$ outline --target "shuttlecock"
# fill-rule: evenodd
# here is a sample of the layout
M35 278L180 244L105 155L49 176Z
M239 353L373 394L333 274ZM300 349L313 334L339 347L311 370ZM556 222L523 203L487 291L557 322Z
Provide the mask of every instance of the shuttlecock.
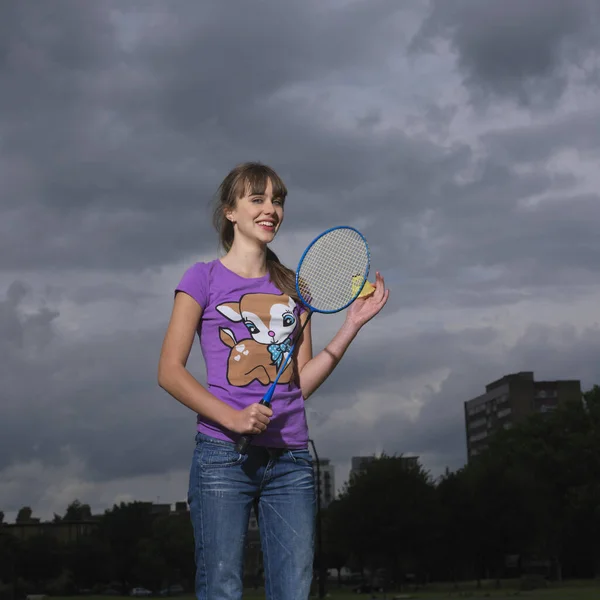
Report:
M375 291L375 286L366 280L358 296L359 297L363 297L368 296ZM359 275L355 275L352 279L352 294L355 295L358 291L360 287L363 280L363 277Z

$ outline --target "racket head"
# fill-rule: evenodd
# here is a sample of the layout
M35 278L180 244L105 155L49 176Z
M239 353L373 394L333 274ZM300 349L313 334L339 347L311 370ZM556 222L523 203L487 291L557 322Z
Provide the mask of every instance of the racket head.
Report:
M328 229L315 238L305 250L299 262L296 272L296 290L301 301L313 312L329 314L338 312L348 307L359 295L367 279L370 268L370 251L366 238L356 228L343 225Z

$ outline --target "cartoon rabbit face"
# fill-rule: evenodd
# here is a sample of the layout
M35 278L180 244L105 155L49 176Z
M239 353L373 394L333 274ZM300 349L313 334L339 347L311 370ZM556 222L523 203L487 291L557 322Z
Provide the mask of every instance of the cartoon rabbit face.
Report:
M287 302L282 302L282 296L276 296L269 294L249 294L242 297L240 302L225 303L217 306L217 310L233 322L243 322L253 339L262 344L279 344L289 337L296 326L297 318L293 311L296 305L293 299L286 297Z
M226 327L219 327L219 336L224 345L230 348L227 371L227 378L231 385L244 386L256 380L266 386L275 379L279 368L288 355L292 347L291 337L298 321L294 311L296 304L294 300L283 294L279 295L260 293L243 295L239 302L229 302L218 305L216 309L230 321L244 324L251 337L238 340L232 330ZM292 378L294 370L293 362L289 362L278 382L286 385Z

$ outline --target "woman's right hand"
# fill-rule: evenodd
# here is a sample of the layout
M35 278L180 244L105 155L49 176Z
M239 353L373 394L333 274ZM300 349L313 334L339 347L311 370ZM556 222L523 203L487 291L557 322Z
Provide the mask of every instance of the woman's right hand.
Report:
M239 434L246 435L250 434L254 435L262 433L267 427L273 412L271 408L258 403L254 403L243 409L234 412L230 429Z

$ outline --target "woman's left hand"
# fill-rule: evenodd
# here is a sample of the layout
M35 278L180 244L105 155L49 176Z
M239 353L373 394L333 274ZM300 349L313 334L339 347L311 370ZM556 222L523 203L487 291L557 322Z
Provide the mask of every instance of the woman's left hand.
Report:
M375 291L368 296L358 297L350 306L347 313L346 321L358 328L360 328L378 314L386 303L389 296L389 289L385 289L384 280L383 276L378 271L376 274Z

